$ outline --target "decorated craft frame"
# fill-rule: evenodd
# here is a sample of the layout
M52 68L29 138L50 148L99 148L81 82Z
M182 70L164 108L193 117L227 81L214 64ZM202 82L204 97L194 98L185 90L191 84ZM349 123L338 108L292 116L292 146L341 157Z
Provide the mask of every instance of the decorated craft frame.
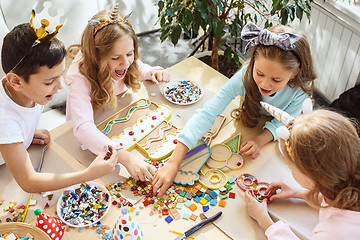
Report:
M214 144L211 148L212 153L206 164L207 164L208 167L215 169L219 169L225 172L228 171L242 167L244 161L242 157L238 152L239 152L240 145L241 133L238 133L238 134L234 136L228 140L223 143L218 144Z
M163 104L158 104L146 99L139 99L122 109L112 115L97 125L101 132L108 136L114 143L127 150L130 150L137 146L141 150L152 160L159 160L168 157L174 149L177 143L177 134L180 132L178 128L167 121L171 116L172 113L171 108Z
M200 139L197 144L194 148L188 151L184 158L176 176L173 183L180 184L186 186L190 186L194 185L196 181L198 181L200 177L199 172L206 162L211 154L211 149L203 139Z
M249 191L249 194L260 202L262 202L268 196L263 193L268 189L269 183L265 182L259 182L256 177L250 174L246 173L245 173L237 177L235 181L238 187L244 191Z
M209 169L205 171L201 170L200 169L199 178L199 182L205 187L211 189L218 189L225 186L227 184L228 180L227 176L225 174L222 170L218 169Z

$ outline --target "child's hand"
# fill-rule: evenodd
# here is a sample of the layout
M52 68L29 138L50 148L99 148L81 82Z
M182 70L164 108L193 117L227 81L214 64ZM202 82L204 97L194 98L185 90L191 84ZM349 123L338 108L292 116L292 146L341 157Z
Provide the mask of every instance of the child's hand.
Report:
M154 195L158 197L163 195L168 189L173 182L173 181L177 174L178 170L178 164L175 164L169 161L164 165L164 166L157 171L152 182Z
M168 72L164 70L153 70L151 74L151 79L154 84L158 85L160 81L161 82L169 82L170 78L170 76Z
M87 169L88 172L91 177L91 179L95 179L101 177L114 171L117 163L117 153L115 149L111 146L104 146L104 147L103 151L99 154L89 166ZM108 147L110 152L111 150L111 156L108 152Z
M38 129L40 130L35 130L34 136L32 142L32 144L38 144L42 145L47 144L50 142L50 134L48 130L44 129Z
M283 181L281 182L274 182L270 184L268 188L265 192L264 194L269 194L270 197L269 200L272 201L276 199L285 198L304 198L305 194L306 194L307 190L295 189L292 188L284 182ZM280 193L276 193L276 189L277 190L280 189L281 191Z
M251 159L255 159L259 156L260 152L260 148L258 144L253 140L249 140L241 145L239 153Z
M267 206L267 199L264 199L261 203L251 196L250 196L248 191L247 190L244 194L245 196L245 200L247 204L247 207L249 216L256 220L259 225L265 230L274 223L272 219L270 217L268 213Z
M144 178L146 178L151 181L155 172L153 166L147 163L132 156L130 153L123 149L122 149L118 151L118 162L125 166L130 175L136 180L145 181L146 179Z

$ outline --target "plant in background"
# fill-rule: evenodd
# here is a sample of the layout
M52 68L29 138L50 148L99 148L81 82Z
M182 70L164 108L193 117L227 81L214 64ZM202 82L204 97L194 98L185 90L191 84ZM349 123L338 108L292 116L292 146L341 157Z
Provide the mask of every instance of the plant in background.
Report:
M193 32L196 36L201 28L204 33L204 37L209 37L209 47L212 51L211 59L213 68L218 70L218 49L224 49L224 55L230 63L232 58L239 65L239 57L243 56L242 52L233 46L232 42L236 42L242 28L248 21L252 21L258 24L263 23L265 28L280 23L284 25L292 21L297 18L302 20L304 12L310 22L311 4L311 0L274 0L270 3L265 0L160 0L157 2L158 10L158 15L162 34L160 38L162 42L169 37L174 45L176 45L183 31L189 38Z

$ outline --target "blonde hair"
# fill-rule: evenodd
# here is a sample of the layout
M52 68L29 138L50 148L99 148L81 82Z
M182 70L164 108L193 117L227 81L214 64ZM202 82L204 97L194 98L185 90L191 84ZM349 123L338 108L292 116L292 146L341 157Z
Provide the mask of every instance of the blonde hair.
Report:
M311 96L312 94L313 83L317 76L314 70L311 55L309 43L304 35L295 31L294 29L288 26L279 25L268 28L268 30L275 33L291 32L302 37L294 43L295 49L291 51L285 51L275 46L258 45L253 48L251 55L243 81L246 93L244 100L240 107L232 111L232 117L243 122L247 127L253 127L258 123L260 116L260 103L261 95L253 77L253 70L255 61L258 57L262 57L276 61L280 63L288 70L293 72L296 76L287 84L291 87L299 86L306 93Z
M82 53L82 57L79 64L79 72L89 80L91 87L91 97L94 110L102 109L105 105L109 104L113 107L116 107L117 102L114 94L113 89L110 71L108 67L108 60L110 52L113 48L115 42L123 36L129 36L133 39L134 45L134 61L129 68L124 79L125 84L134 91L138 91L140 88L140 84L138 80L140 73L136 62L139 58L138 45L137 37L132 27L125 21L119 21L118 23L105 26L94 35L94 27L88 24L82 35L81 44L73 45L68 48L68 54L74 56L80 49ZM93 16L92 20L96 20L103 22L110 19L109 11L105 10Z
M359 200L360 190L360 140L355 127L349 119L336 112L325 110L316 110L310 114L298 117L293 124L289 140L291 148L291 158L288 153L282 139L282 150L287 160L292 162L299 171L305 175L314 183L314 187L307 195L306 199L312 206L319 206L319 193L332 202L328 206L356 211L360 211L360 204Z

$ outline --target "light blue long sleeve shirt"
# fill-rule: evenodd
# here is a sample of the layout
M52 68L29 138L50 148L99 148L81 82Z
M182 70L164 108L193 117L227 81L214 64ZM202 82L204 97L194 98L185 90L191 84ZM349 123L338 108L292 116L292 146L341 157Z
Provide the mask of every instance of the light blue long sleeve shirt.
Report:
M196 111L186 124L184 128L179 135L179 141L186 145L190 149L194 148L197 142L213 125L215 120L224 110L227 106L235 97L239 95L244 97L246 93L243 83L243 80L247 67L245 66L233 76L227 82L216 95L206 102L203 108L196 110ZM309 96L299 87L290 88L287 84L284 88L277 92L272 96L261 96L261 100L287 112L294 117L298 116L301 112L302 103ZM263 129L268 129L272 134L276 141L278 137L275 130L282 125L278 120L274 119L266 122ZM261 106L260 113L269 116L270 114L265 110Z

